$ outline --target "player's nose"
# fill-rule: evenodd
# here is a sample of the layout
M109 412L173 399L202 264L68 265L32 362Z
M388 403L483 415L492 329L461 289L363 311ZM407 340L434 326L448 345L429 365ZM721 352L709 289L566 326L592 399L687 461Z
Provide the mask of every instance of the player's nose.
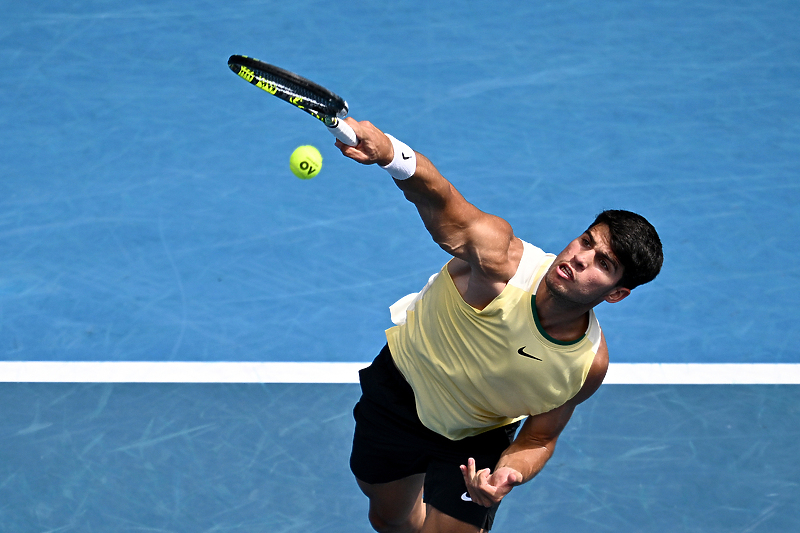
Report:
M573 266L576 270L580 271L586 268L589 263L590 265L591 258L589 257L590 251L577 252L573 257Z

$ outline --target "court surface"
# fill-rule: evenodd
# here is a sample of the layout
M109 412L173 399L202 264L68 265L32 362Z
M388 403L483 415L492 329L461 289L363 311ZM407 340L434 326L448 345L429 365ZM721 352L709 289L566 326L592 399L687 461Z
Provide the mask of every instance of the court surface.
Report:
M26 3L4 0L0 35L0 403L0 531L367 532L366 505L347 468L355 400L354 369L372 359L383 345L389 304L420 287L447 259L385 173L344 159L320 123L239 80L225 65L229 54L252 55L314 79L346 98L354 118L367 119L427 155L476 206L507 219L520 237L556 253L606 207L643 213L661 233L666 259L661 276L620 304L597 308L617 377L576 413L541 477L513 492L501 507L494 531L785 532L800 528L798 441L800 434L799 326L800 254L794 233L800 221L800 6L795 2L577 1L556 3L399 1L387 3L203 1ZM294 178L287 165L292 149L314 143L325 157L322 173L310 182ZM318 373L288 367L288 378L275 379L276 363L309 363ZM128 363L150 365L131 382ZM199 381L187 373L199 363L206 377ZM655 380L662 367L677 372Z

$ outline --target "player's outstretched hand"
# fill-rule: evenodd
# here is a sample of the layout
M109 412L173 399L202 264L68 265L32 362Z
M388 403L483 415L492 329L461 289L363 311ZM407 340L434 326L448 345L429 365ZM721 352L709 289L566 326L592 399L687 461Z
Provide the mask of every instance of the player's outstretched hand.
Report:
M470 458L467 465L460 466L468 492L472 501L487 508L499 502L516 486L522 483L523 477L521 473L509 467L501 467L493 473L488 468L476 472L475 460Z
M353 128L359 142L356 146L349 146L337 140L335 144L345 156L365 165L374 164L387 165L393 160L394 152L391 142L385 134L371 123L367 121L358 122L350 117L343 120Z

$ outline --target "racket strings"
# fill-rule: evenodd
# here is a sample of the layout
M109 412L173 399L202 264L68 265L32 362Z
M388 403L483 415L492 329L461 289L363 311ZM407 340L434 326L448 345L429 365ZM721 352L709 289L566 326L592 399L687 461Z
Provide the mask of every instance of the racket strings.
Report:
M257 78L264 84L269 92L280 91L292 98L302 98L306 105L321 112L335 115L338 110L336 104L337 99L322 95L314 91L300 85L291 83L286 80L256 69L253 69Z

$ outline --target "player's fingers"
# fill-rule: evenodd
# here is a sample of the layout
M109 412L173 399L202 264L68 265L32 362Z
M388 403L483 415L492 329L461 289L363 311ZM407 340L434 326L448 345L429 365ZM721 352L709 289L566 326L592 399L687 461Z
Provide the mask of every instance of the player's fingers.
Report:
M335 146L341 151L343 155L361 164L370 164L373 162L371 157L360 148L361 144L354 146L350 146L337 139L335 142Z
M476 469L475 462L473 458L469 458L467 462L466 469L467 475L471 481L475 479Z
M360 123L351 117L347 117L342 120L346 123L351 127L359 140L359 142L362 138L363 134L361 123Z
M496 488L491 485L489 478L489 469L485 469L477 472L476 477L475 495L472 500L476 503L485 507L491 507L495 502L494 498L495 496Z
M466 465L460 465L460 469L466 486L468 490L471 494L478 485L479 484L479 480L476 475L474 459L470 458Z
M494 488L490 486L489 481L491 470L487 468L476 472L476 464L474 459L470 458L466 465L461 465L460 467L466 487L472 501L477 504L486 507L490 507L494 503L491 497L487 493L493 492Z

